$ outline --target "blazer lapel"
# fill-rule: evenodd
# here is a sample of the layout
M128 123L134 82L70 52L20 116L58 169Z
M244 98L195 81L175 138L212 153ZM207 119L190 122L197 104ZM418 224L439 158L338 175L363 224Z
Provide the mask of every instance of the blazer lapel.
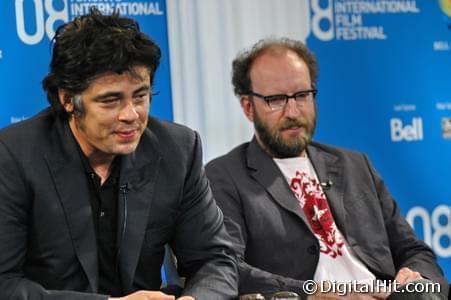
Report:
M252 170L251 175L254 179L260 183L262 187L266 190L279 205L298 216L299 218L303 219L298 202L289 187L283 175L271 157L267 154L264 151L259 145L255 137L254 137L250 143L247 152L247 167ZM258 199L254 200L258 202Z
M336 224L342 234L346 237L345 226L345 211L343 198L344 192L343 186L344 181L342 161L334 154L324 151L312 143L307 148L307 152L320 182L329 182L331 185L323 189L325 193Z
M48 154L45 158L54 182L57 193L65 214L73 243L74 249L78 259L88 279L93 292L97 292L98 288L98 268L96 239L91 206L89 199L89 192L87 183L87 179L77 147L78 147L73 137L67 124L63 121L57 125L54 135L55 145L52 152ZM68 247L72 247L69 243Z
M156 136L147 128L142 137L139 145L135 152L122 158L122 162L120 180L121 191L120 191L118 207L118 249L119 265L124 291L130 290L132 286L135 272L141 251L154 192L156 179L158 175L161 156Z
M250 175L261 184L273 198L277 202L284 208L292 212L298 216L305 222L300 210L298 202L289 187L283 175L271 157L265 153L258 143L255 137L250 143L247 152L247 161L248 167L253 171ZM343 197L343 168L338 156L324 151L320 149L314 143L306 148L320 182L326 182L330 181L332 185L324 190L331 208L334 219L340 231L346 238L345 223L345 213Z

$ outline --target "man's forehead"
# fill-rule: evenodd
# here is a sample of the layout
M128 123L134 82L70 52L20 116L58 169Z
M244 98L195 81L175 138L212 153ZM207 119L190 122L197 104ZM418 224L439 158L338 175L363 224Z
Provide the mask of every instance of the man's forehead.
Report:
M301 64L305 63L303 60L294 50L283 47L278 46L276 47L272 47L267 49L257 56L252 65L251 70L254 66L261 67L265 67L268 63L272 63L277 66L289 63L290 64Z
M105 87L115 85L124 84L122 83L138 84L145 83L150 85L150 73L148 69L144 68L136 68L132 71L125 71L121 73L111 72L100 74L94 78L90 80L87 90L94 88L99 88L103 86Z
M282 53L281 52L275 53L267 53L260 56L255 60L250 70L250 75L251 79L264 78L271 78L275 76L279 77L284 75L284 73L297 73L299 72L304 73L308 68L306 64L295 52L291 50L285 49L286 51Z

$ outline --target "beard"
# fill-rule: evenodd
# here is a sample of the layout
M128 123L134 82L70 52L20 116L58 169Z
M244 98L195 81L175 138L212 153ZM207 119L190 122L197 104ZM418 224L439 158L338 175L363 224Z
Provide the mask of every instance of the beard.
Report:
M300 156L310 142L314 133L316 126L316 108L315 113L311 118L288 119L274 129L272 129L262 120L254 108L254 127L265 149L273 156L277 158L287 158ZM284 129L287 129L291 127L304 127L306 132L291 138L284 139L281 133Z

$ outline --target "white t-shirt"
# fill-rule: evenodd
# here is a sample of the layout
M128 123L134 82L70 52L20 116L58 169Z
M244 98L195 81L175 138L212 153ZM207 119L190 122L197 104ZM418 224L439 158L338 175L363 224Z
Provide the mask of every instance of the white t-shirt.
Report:
M354 280L363 283L369 283L376 278L357 257L347 243L337 227L330 210L327 199L323 191L313 166L307 156L304 157L300 157L280 159L274 158L275 162L281 170L296 198L299 202L299 210L305 222L318 240L320 247L320 253L318 265L313 279L316 281L326 281L347 282Z

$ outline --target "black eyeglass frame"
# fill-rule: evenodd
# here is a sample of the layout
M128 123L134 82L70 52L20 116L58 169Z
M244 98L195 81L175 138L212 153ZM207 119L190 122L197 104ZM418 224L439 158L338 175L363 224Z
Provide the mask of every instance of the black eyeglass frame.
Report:
M253 91L250 91L246 93L245 94L249 96L255 96L261 99L266 102L271 109L272 110L279 110L284 108L288 102L289 99L293 98L297 104L296 98L303 98L307 97L310 92L313 96L313 100L316 97L318 90L314 88L311 89L298 91L294 93L290 96L285 94L279 94L269 95L265 96L260 94ZM283 106L275 108L270 103L275 100L281 100L279 99L283 97L285 98L285 102Z

